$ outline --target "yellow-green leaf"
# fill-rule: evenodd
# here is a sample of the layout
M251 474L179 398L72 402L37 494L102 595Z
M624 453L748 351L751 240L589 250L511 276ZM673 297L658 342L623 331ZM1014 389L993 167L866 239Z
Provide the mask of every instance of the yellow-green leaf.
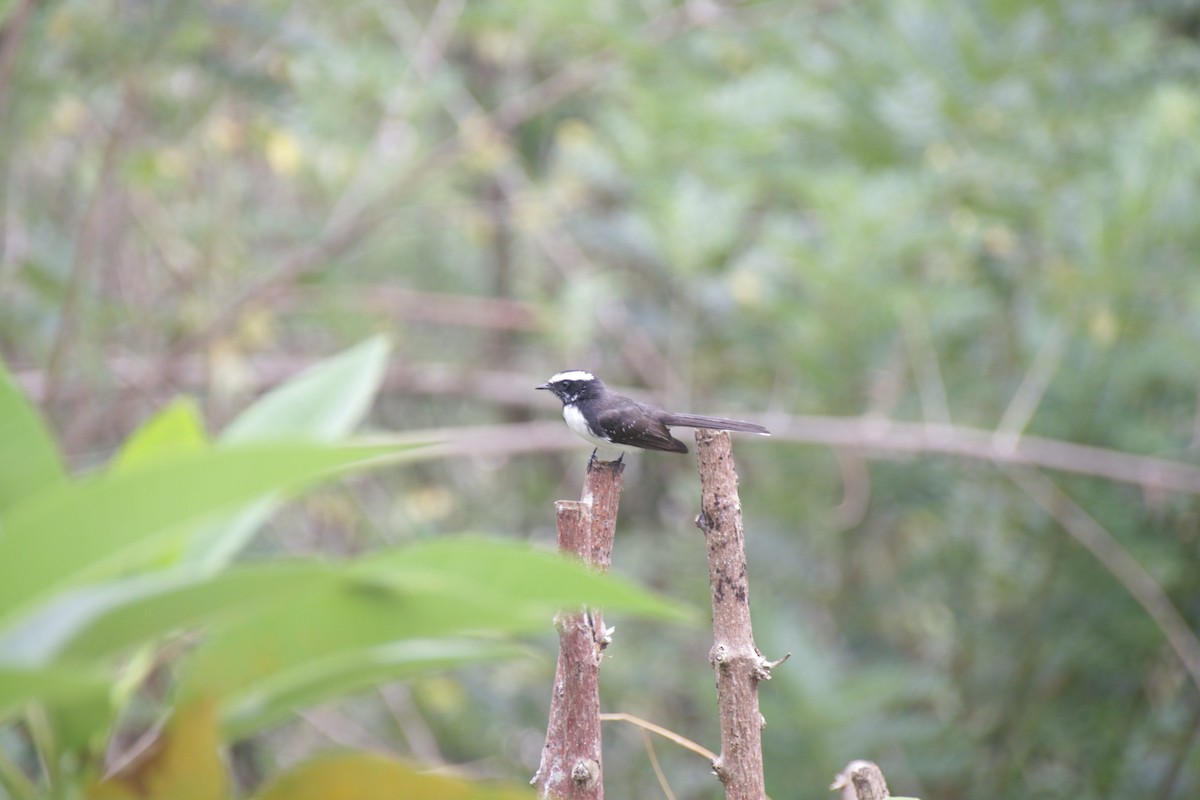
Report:
M66 476L54 441L41 418L15 383L2 362L0 362L0 466L0 513L43 489L65 482Z
M156 739L137 757L114 774L92 785L87 792L88 800L224 800L227 792L227 778L219 750L220 742L215 703L211 699L203 698L180 707Z
M356 448L309 444L274 444L213 449L155 461L151 464L52 488L13 508L6 517L0 544L0 619L52 589L67 585L81 577L102 574L104 564L118 561L172 527L271 492L329 476L378 452L378 448Z
M350 753L329 756L302 764L278 779L257 796L256 800L531 800L534 792L523 787L479 783L420 772L412 766L379 755Z
M113 461L112 468L119 471L145 465L153 461L203 450L208 443L200 413L194 401L181 396L145 423L129 436Z

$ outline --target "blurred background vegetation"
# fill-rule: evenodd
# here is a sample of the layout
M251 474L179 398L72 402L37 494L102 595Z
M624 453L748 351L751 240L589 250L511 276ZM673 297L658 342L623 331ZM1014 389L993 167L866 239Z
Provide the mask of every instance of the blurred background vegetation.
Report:
M580 366L674 409L758 418L781 432L770 441L737 440L757 640L767 657L795 654L763 689L768 789L774 797L827 797L826 782L853 757L879 760L895 792L931 798L1194 797L1200 792L1200 692L1147 598L1173 603L1185 642L1200 621L1200 492L1160 482L1162 460L1195 464L1200 443L1200 3L1195 0L826 0L725 3L714 0L399 0L207 2L112 0L7 0L0 14L0 354L50 420L74 469L100 465L138 424L181 392L196 397L212 430L300 368L381 331L395 346L368 428L381 433L472 428L486 445L322 490L278 514L248 554L349 553L470 530L551 543L554 499L577 497L587 452L560 427L557 404L532 388L558 369ZM246 784L303 754L349 744L524 780L536 768L553 670L553 636L536 641L546 657L421 678L319 708L238 745L235 759ZM648 455L629 464L614 568L680 601L708 603L695 471L690 459ZM612 618L618 629L603 674L605 711L627 711L716 747L714 696L704 630ZM606 728L606 782L613 797L660 796L639 732ZM655 751L678 797L718 797L720 788L693 754L659 743ZM993 463L1025 446L1022 434L1094 446L1048 470ZM872 420L828 447L823 417ZM912 446L896 447L887 420L930 425ZM1124 482L1095 476L1110 465L1134 465Z

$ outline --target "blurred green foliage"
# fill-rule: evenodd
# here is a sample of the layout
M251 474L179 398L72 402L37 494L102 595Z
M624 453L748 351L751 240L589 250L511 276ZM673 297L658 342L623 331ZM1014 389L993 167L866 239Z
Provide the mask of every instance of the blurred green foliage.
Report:
M537 0L196 3L64 2L6 4L0 75L0 347L19 381L42 402L73 466L101 464L136 426L184 386L214 430L294 368L383 329L397 344L371 426L412 431L555 416L531 387L562 367L587 367L679 409L758 416L820 414L966 423L1196 463L1200 332L1200 6L1193 0L851 0L810 3L620 0L575 4ZM984 463L823 450L780 440L738 441L757 638L767 656L795 653L763 690L771 795L824 798L826 781L853 757L879 760L895 791L927 797L1193 797L1200 789L1200 696L1155 625L1124 588L1003 473ZM584 449L570 455L437 461L319 493L277 516L249 554L366 549L473 527L550 540L553 498L577 496ZM341 708L365 729L402 749L526 778L537 763L550 667L517 663L413 683L404 714L350 701ZM604 673L604 707L638 714L713 746L716 726L703 636L621 619ZM706 600L703 552L690 525L698 493L688 460L649 456L630 465L615 567L687 603ZM1200 507L1194 497L1063 474L1052 477L1146 568L1194 629L1200 626ZM616 726L607 740L606 780L614 797L657 792L639 733ZM718 789L693 755L655 745L677 795L716 796ZM298 727L279 729L241 751L250 773L311 742ZM62 473L45 459L30 474Z
M0 459L0 723L28 731L26 746L0 752L0 787L17 800L40 796L106 798L184 798L214 800L230 796L218 745L242 739L319 702L379 683L450 667L525 655L508 637L541 630L558 609L590 602L665 619L688 619L682 608L559 557L515 542L460 536L343 561L287 560L225 568L278 503L280 492L346 471L411 457L417 449L333 445L361 420L382 376L387 344L376 338L311 368L258 400L211 446L190 402L176 402L135 432L105 471L75 481L41 465L32 477L18 466L57 463L56 446L0 364L0 402L21 424ZM131 725L140 710L157 709L168 721L137 757L114 769L102 755ZM354 761L306 768L334 786L359 768ZM401 792L411 768L377 759L369 763L399 781L388 790ZM445 797L492 797L490 790L450 782ZM429 778L432 798L442 779ZM215 549L222 558L192 556ZM39 765L32 781L24 764Z

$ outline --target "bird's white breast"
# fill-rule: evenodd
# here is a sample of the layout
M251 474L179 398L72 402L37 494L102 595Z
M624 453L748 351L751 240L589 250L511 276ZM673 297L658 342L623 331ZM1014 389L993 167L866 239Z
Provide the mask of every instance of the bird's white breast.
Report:
M569 404L563 406L563 417L568 428L583 439L597 447L596 458L600 461L614 461L622 452L635 452L638 448L626 445L612 443L593 434L583 415L575 405Z
M594 435L593 435L583 415L575 405L569 404L563 406L563 416L568 428L576 434L586 440L596 444L606 444Z

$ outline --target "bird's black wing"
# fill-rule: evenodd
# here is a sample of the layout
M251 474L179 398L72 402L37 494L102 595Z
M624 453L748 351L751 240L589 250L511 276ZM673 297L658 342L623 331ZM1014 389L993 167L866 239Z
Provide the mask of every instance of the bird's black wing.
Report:
M604 431L609 434L615 444L628 445L650 450L687 453L688 449L684 443L674 438L666 426L657 419L656 409L641 407L639 413L630 413L628 408L617 407L600 412L598 421Z

